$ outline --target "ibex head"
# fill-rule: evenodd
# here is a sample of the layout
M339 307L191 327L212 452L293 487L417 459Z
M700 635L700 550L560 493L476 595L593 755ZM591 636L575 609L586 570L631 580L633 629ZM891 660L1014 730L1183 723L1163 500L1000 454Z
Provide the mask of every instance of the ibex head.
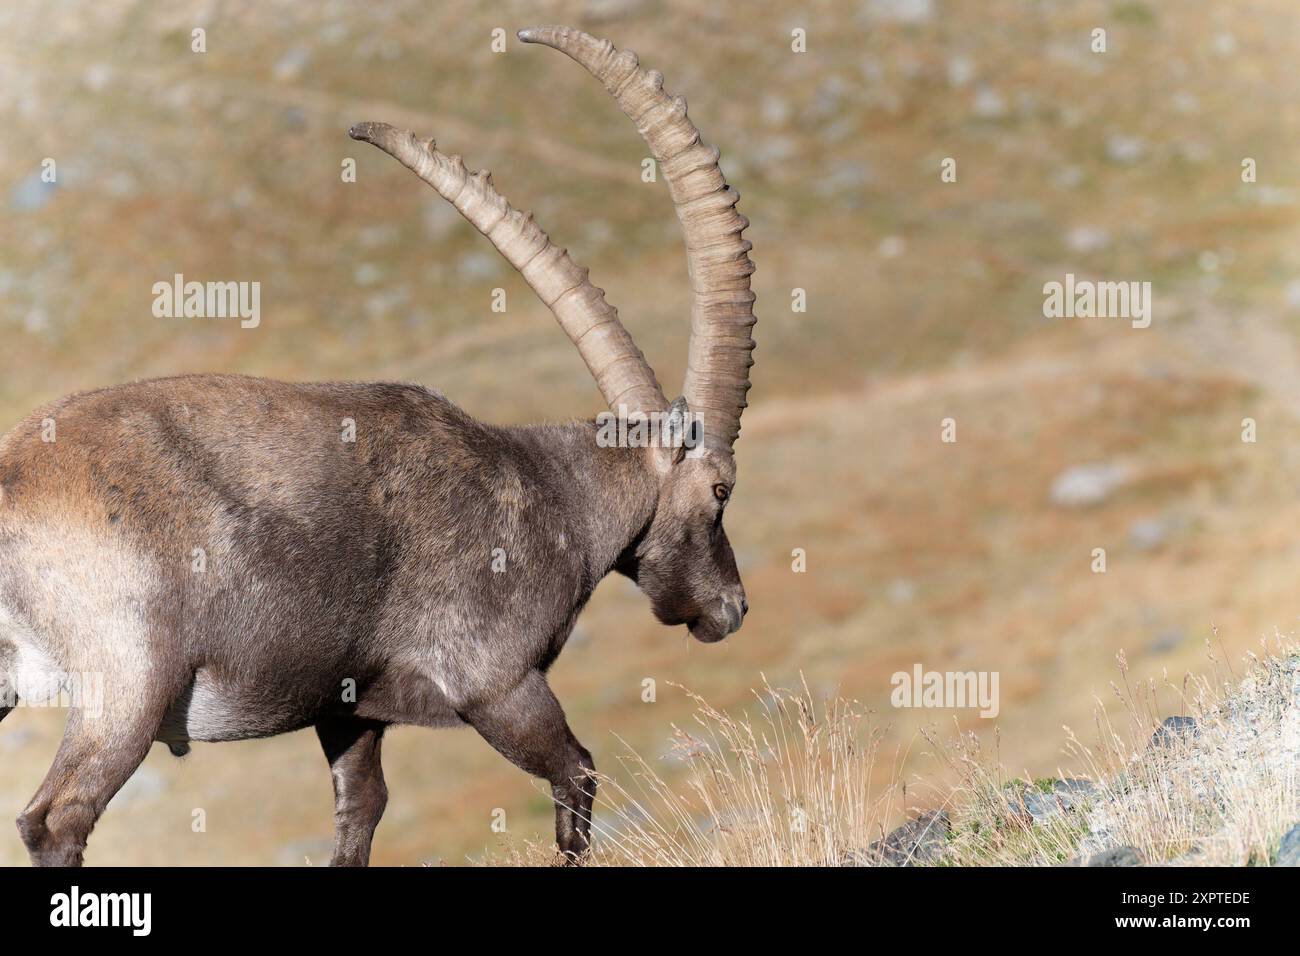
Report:
M734 446L749 384L754 319L749 242L740 236L749 222L734 209L740 195L726 183L718 164L718 150L705 144L688 115L685 99L664 93L662 74L640 68L635 54L564 26L521 30L520 40L547 45L566 53L595 76L637 126L667 183L684 235L693 294L692 329L683 397L669 406L653 372L604 295L564 250L554 246L530 215L515 211L495 189L487 172L468 173L459 157L444 156L433 143L381 123L362 123L349 133L390 153L437 190L499 249L552 311L581 354L610 408L617 414L668 416L680 423L689 416L703 427L692 449L657 447L644 453L645 468L657 495L647 525L619 558L615 568L633 578L650 597L657 617L667 624L687 624L697 639L716 642L738 628L748 606L721 518L735 483Z
M651 600L655 616L666 625L686 624L694 637L708 644L722 639L739 628L749 607L723 523L724 511L735 483L735 461L729 450L712 447L707 442L688 452L684 447L658 452L661 478L655 512L646 531L622 557L616 569L634 579ZM683 398L674 402L669 415L674 418L685 415L688 402Z

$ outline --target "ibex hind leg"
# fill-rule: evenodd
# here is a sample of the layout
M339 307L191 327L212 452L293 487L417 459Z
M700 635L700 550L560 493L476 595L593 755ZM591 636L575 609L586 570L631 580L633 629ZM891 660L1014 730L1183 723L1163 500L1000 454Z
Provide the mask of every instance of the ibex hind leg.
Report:
M533 670L520 684L496 701L475 706L464 716L487 742L518 767L549 782L556 807L556 837L558 849L566 863L579 863L589 850L592 808L596 789L591 755L577 740L569 728L561 706L541 673Z
M380 760L380 747L386 723L347 716L326 718L316 725L316 730L330 767L335 797L335 844L330 866L368 866L373 835L385 809L388 797Z
M16 824L34 866L80 866L89 834L108 803L144 760L171 697L160 687L142 683L114 692L107 686L99 713L79 708L71 710L60 746L52 766L33 798L19 816Z

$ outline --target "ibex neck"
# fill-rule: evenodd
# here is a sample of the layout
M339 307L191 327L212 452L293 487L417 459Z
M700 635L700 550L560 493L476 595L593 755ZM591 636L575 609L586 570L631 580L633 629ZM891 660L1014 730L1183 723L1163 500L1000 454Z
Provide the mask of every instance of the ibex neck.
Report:
M651 520L657 503L658 481L647 467L645 449L598 446L596 425L588 421L557 425L533 426L520 430L552 466L549 481L555 485L555 505L562 510L573 537L582 542L593 585L611 571L620 555L639 537Z

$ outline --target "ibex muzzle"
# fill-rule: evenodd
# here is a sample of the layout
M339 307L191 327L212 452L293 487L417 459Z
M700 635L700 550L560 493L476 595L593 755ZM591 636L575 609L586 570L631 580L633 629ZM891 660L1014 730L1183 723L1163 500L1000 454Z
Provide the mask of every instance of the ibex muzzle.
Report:
M631 576L649 596L657 617L711 643L738 629L748 606L721 520L736 479L732 450L745 404L754 320L745 221L718 167L718 151L702 143L681 99L664 94L660 75L640 69L635 56L577 31L557 27L523 31L520 39L559 48L593 73L635 122L667 181L684 233L695 300L685 396L671 405L614 310L581 268L495 190L490 179L410 134L379 123L359 123L350 134L392 154L446 198L500 250L550 308L585 360L611 410L633 417L659 416L676 436L695 418L704 424L697 443L604 444L595 422L501 428L480 423L433 391L400 384L293 384L229 375L196 375L142 382L72 396L33 413L0 442L0 711L88 675L98 678L100 708L73 705L54 766L18 821L22 837L37 864L78 864L97 817L158 739L183 754L191 742L258 738L314 726L330 763L336 798L335 864L365 864L387 796L380 764L381 739L387 725L471 726L508 759L552 785L559 850L574 861L588 849L595 785L591 755L574 737L545 677L595 586L612 569Z

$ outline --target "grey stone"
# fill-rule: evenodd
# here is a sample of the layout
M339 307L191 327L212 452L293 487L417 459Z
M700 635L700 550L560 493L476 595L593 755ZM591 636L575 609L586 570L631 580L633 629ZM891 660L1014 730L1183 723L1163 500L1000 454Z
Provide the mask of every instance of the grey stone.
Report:
M769 93L761 100L760 113L763 121L770 126L783 126L788 122L792 114L792 109L788 100L783 97Z
M1138 137L1116 134L1109 137L1106 144L1106 150L1108 158L1115 163L1126 165L1138 162L1145 155L1147 147L1144 141Z
M867 867L872 866L874 859L870 853L866 851L858 849L848 849L841 854L838 864L838 866L844 868Z
M911 602L915 599L917 591L916 585L912 580L905 578L895 578L888 586L888 595L891 602L895 604L906 604Z
M1052 792L1036 794L1035 806L1027 808L1036 823L1042 823L1051 818L1063 814L1078 811L1096 799L1100 792L1099 788L1089 780L1071 778L1055 781Z
M1101 503L1128 479L1128 470L1121 465L1110 463L1099 463L1071 467L1060 473L1054 481L1050 493L1050 499L1053 504L1065 507L1084 507Z
M304 129L308 124L308 117L306 111L296 106L288 106L280 111L280 123L282 128L295 131Z
M1153 550L1161 546L1166 541L1170 529L1167 522L1159 516L1140 519L1131 525L1128 532L1129 543L1136 549L1146 551Z
M915 24L929 21L933 16L933 7L932 0L867 0L862 11L863 19L869 22L889 22Z
M0 737L0 749L7 751L15 751L20 749L36 739L36 734L28 727L19 727Z
M282 81L290 81L298 78L311 60L311 49L302 45L290 49L277 61L273 69L274 79Z
M1168 865L1173 866L1186 866L1199 865L1205 854L1205 849L1198 844L1194 844L1184 853L1170 861Z
M1146 863L1139 849L1129 846L1124 846L1101 852L1090 857L1086 863L1087 867L1122 867L1141 866Z
M999 119L1007 114L1007 105L1002 93L994 88L982 85L976 92L972 108L975 115L984 119Z
M1041 825L1058 816L1077 810L1093 800L1099 792L1095 784L1088 780L1071 778L1053 781L1052 790L1030 789L1018 781L1008 785L1007 789L1015 788L1016 792L1011 796L1013 807L1026 813L1032 822Z
M950 85L957 88L965 87L974 79L976 71L975 64L968 56L958 55L949 60L947 67L947 77Z
M648 0L586 0L584 7L587 18L597 22L624 19L632 17L644 11L648 5Z
M446 202L439 197L435 197L436 201L426 201L422 209L422 220L425 233L431 240L442 240L448 237L462 225L463 219L452 205Z
M1071 228L1066 235L1066 244L1072 251L1082 253L1092 253L1107 249L1111 244L1110 234L1105 228L1087 225Z
M1300 867L1300 823L1290 829L1282 838L1274 865L1284 867Z
M1175 746L1179 741L1194 739L1199 735L1200 731L1196 718L1188 716L1172 716L1165 719L1161 726L1155 731L1149 742L1148 748L1167 748Z
M1076 809L1096 799L1100 793L1100 788L1092 781L1080 778L1068 778L1056 781L1054 791L1059 799L1065 803L1068 809Z
M945 809L926 812L890 832L883 840L873 842L867 851L869 858L899 866L907 866L937 861L943 854L951 828L949 816Z
M476 251L463 253L457 261L457 269L461 278L467 281L478 281L493 278L499 274L500 268L497 257Z
M1034 791L1027 794L1023 797L1023 807L1035 823L1042 824L1063 813L1063 808L1054 794Z
M39 209L51 199L57 187L56 183L43 181L41 172L37 171L30 174L17 182L11 189L9 205L13 212L27 212Z
M1160 632L1148 645L1148 650L1153 653L1165 653L1173 650L1184 642L1184 633L1177 629L1171 629Z

